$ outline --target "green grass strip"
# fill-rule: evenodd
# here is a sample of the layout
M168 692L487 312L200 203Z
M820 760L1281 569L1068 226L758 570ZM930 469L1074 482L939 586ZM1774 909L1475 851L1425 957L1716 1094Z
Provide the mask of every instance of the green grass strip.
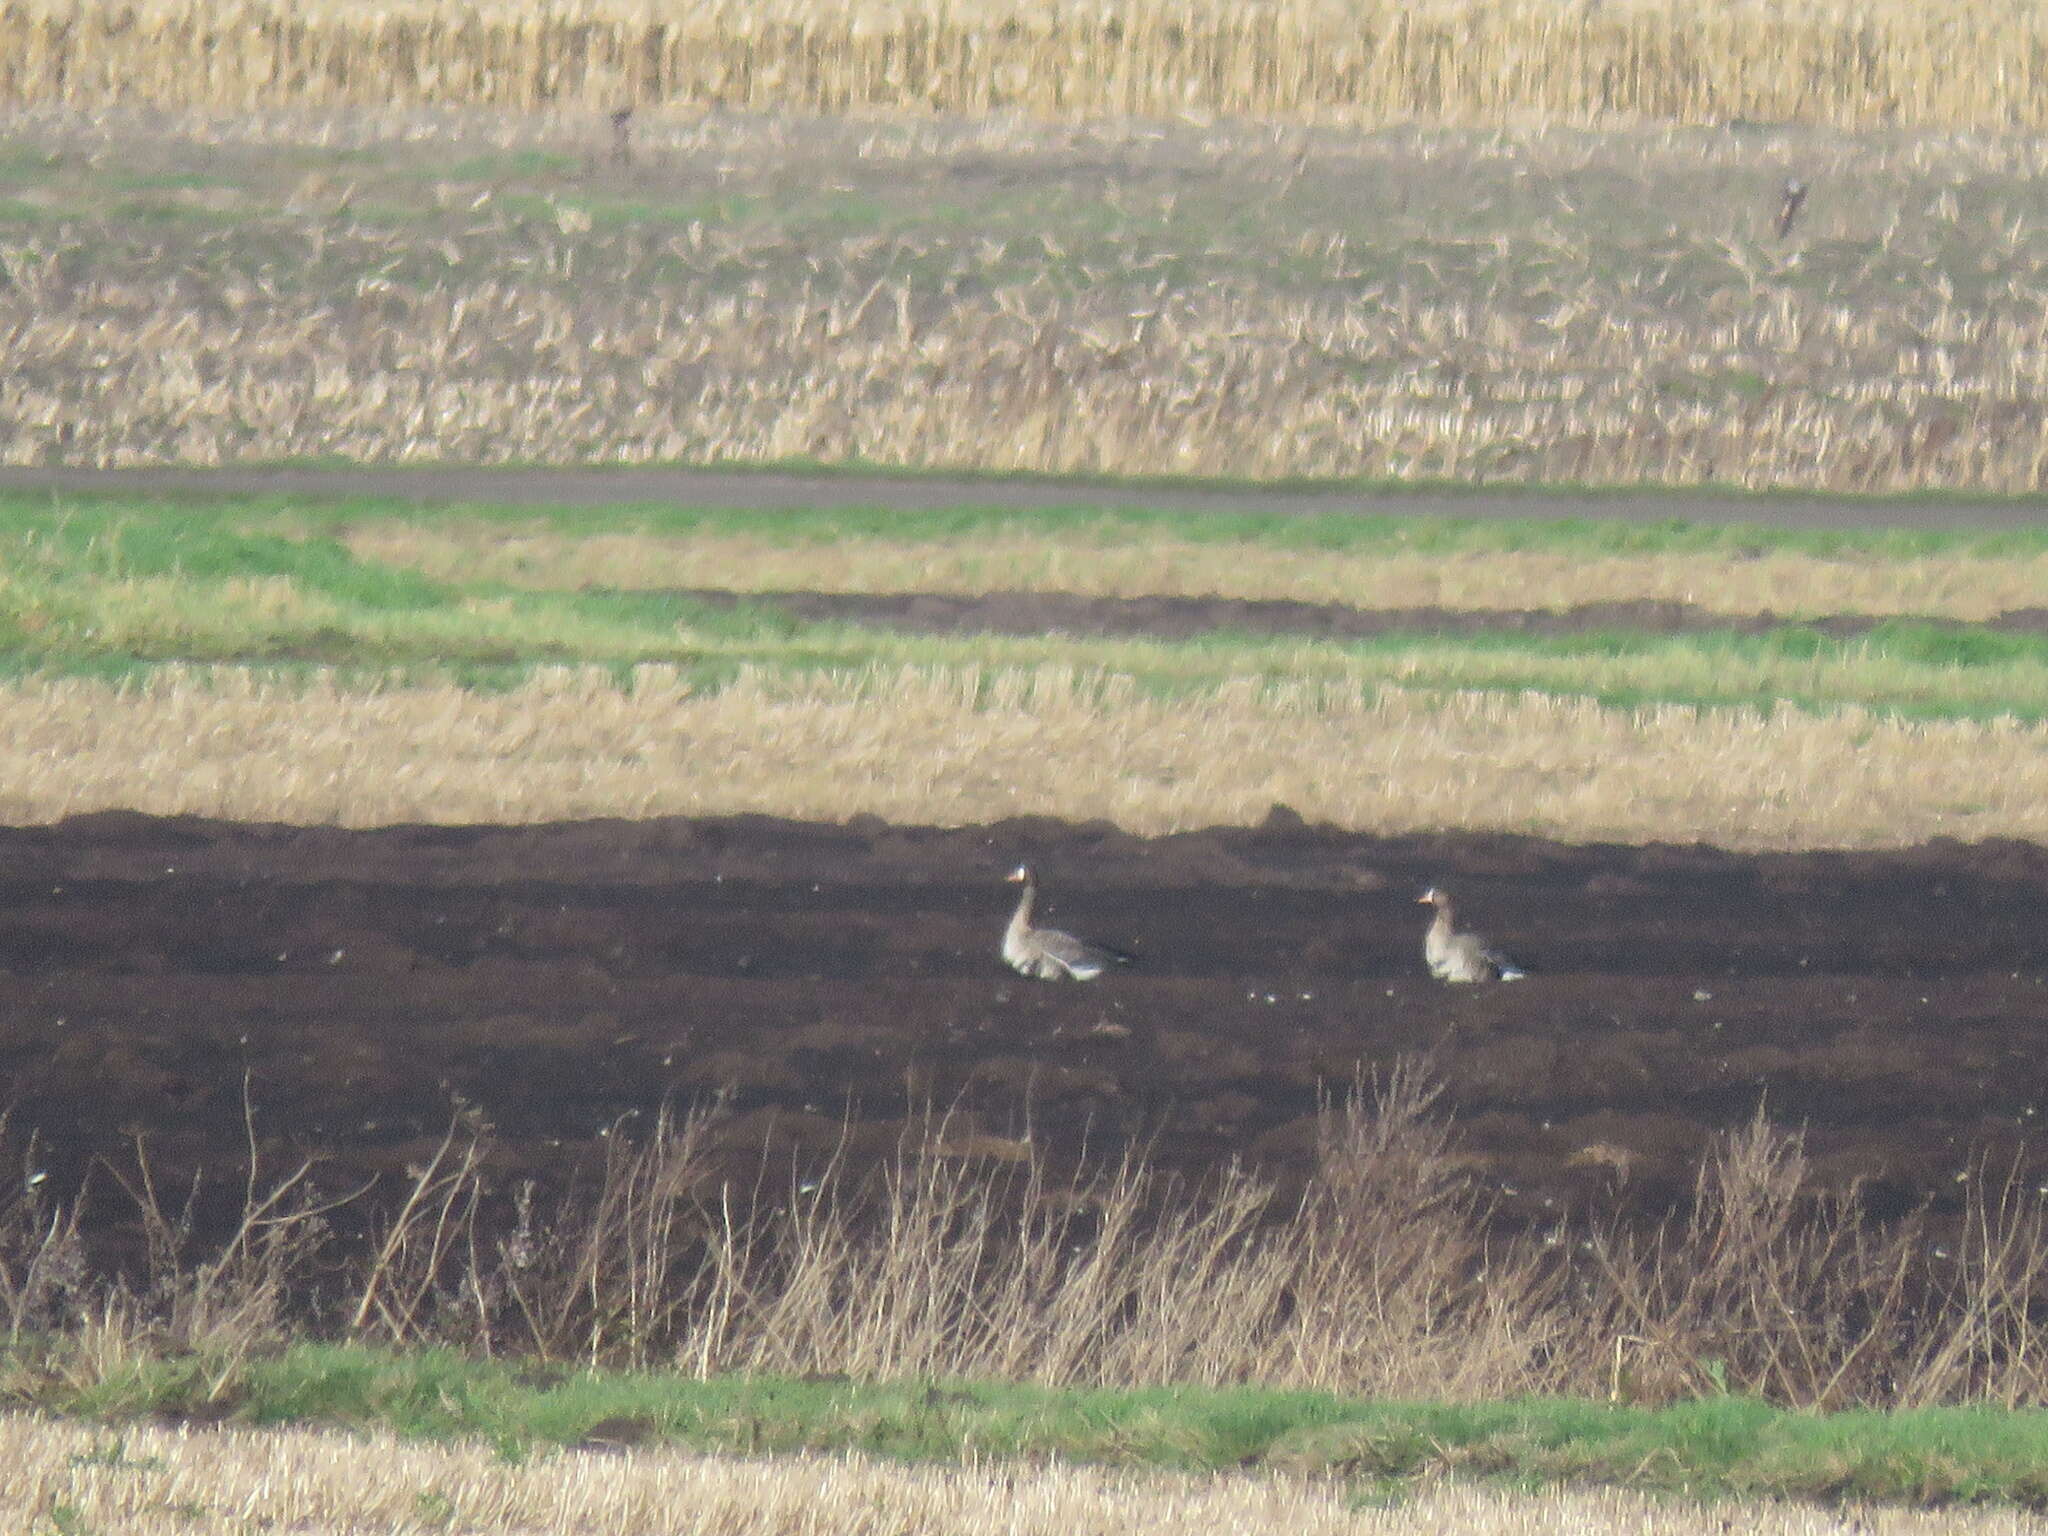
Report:
M1647 1409L1550 1398L1465 1405L1356 1401L1320 1393L1237 1388L1056 1389L1001 1383L890 1384L587 1371L475 1360L440 1351L397 1354L362 1347L300 1344L234 1370L223 1397L237 1423L378 1426L408 1437L484 1439L510 1459L595 1438L730 1452L852 1451L918 1461L1044 1456L1125 1466L1200 1469L1258 1466L1286 1473L1342 1476L1383 1488L1439 1470L1532 1483L1599 1483L1704 1496L1778 1497L1933 1505L1989 1502L2048 1507L2048 1411L1969 1408L1827 1414L1788 1412L1748 1398L1718 1397ZM190 1357L147 1359L85 1391L62 1388L53 1374L25 1403L53 1412L115 1420L151 1413L216 1413L222 1399L207 1399L214 1368ZM33 1345L15 1346L12 1381L36 1380Z
M254 518L245 509L122 503L31 509L18 502L0 506L0 676L67 675L130 679L167 664L294 670L329 667L363 683L454 680L478 688L517 684L539 667L564 664L605 668L623 680L640 664L672 665L701 687L716 687L747 669L791 676L905 668L1062 669L1132 677L1148 695L1182 699L1249 677L1276 689L1335 688L1341 696L1387 684L1425 691L1484 690L1587 697L1608 705L1860 707L1908 718L2048 720L2048 636L1996 632L1966 624L1889 621L1848 639L1793 624L1766 633L1400 634L1341 641L1218 631L1183 640L984 634L918 635L846 622L801 623L762 600L724 608L671 593L535 590L482 581L450 582L358 557L301 509ZM1425 520L1386 521L1387 536L1431 536ZM1472 524L1469 536L1500 536L1501 525ZM1587 536L1614 531L1588 523Z
M159 524L178 529L271 528L297 536L381 521L503 524L567 534L640 533L666 537L741 535L793 544L868 539L913 543L962 540L1013 530L1138 545L1163 536L1190 542L1330 553L1434 554L1540 552L1592 556L1686 554L1749 557L1772 551L1857 560L1901 560L1932 557L2025 558L2048 554L2048 525L2013 529L1782 528L1766 526L1772 497L1753 496L1760 518L1755 524L1696 523L1682 519L1460 516L1460 491L1395 483L1355 489L1411 502L1413 515L1112 506L1090 501L1085 484L1073 485L1071 500L1029 509L989 502L917 508L887 505L769 508L701 506L634 501L635 481L622 475L620 501L592 507L463 503L428 509L411 500L371 496L329 500L265 495L231 496L194 492L125 496L18 492L0 495L0 543L58 524L91 530ZM1546 488L1526 492L1533 507L1569 494L1574 500L1639 499L1647 493ZM1271 496L1274 486L1242 486L1247 496ZM1238 489L1234 485L1200 483L1202 489Z

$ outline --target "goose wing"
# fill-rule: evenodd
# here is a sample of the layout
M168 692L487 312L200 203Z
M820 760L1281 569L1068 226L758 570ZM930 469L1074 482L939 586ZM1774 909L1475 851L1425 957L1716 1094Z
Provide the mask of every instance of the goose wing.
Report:
M1091 979L1112 966L1132 964L1133 957L1122 951L1086 940L1057 929L1035 929L1032 937L1041 954L1075 979Z
M1528 974L1527 969L1497 948L1481 945L1480 956L1502 981L1524 979Z
M1441 980L1466 983L1521 979L1527 975L1527 969L1476 934L1457 934L1430 953L1429 962L1432 973Z
M1433 946L1428 958L1431 971L1439 979L1450 982L1469 983L1487 980L1490 974L1483 946L1470 934L1455 934Z

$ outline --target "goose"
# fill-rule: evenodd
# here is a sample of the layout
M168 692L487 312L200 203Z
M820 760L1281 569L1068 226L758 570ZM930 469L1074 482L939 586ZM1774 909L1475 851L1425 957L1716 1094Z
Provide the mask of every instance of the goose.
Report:
M1452 900L1442 888L1431 887L1416 900L1435 908L1435 916L1425 936L1424 952L1430 971L1437 978L1450 983L1478 983L1498 979L1504 981L1524 978L1527 972L1476 934L1455 932Z
M1049 980L1068 978L1084 981L1097 977L1112 965L1131 964L1132 956L1055 929L1035 927L1031 921L1037 890L1035 874L1028 865L1020 865L1005 879L1023 888L1002 940L1001 956L1013 969L1026 976Z

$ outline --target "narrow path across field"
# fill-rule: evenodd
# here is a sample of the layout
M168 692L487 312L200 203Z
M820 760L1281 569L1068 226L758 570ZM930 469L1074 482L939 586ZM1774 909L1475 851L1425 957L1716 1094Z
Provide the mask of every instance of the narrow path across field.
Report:
M678 589L670 595L717 608L767 607L802 622L844 622L921 633L1047 634L1180 639L1217 632L1355 639L1401 635L1525 635L1554 637L1626 632L1634 634L1765 634L1790 626L1844 639L1867 635L1883 626L1956 625L1959 621L1938 615L1831 614L1819 617L1720 613L1692 603L1661 600L1605 601L1557 609L1363 608L1346 604L1219 597L1154 596L1118 597L1026 591L975 593L767 591L739 593L713 589ZM1974 626L1998 633L2048 634L2048 608L2021 608L1998 613Z
M2035 527L2048 518L2048 498L1836 498L1744 495L1712 491L1420 490L1409 492L1317 486L1110 483L1066 478L659 468L299 467L161 467L130 469L0 466L0 493L262 495L320 498L383 497L422 502L574 507L656 502L764 509L888 505L912 509L954 506L1158 508L1206 512L1396 515L1433 514L1480 519L1666 520L1808 529L1883 527L1922 529Z

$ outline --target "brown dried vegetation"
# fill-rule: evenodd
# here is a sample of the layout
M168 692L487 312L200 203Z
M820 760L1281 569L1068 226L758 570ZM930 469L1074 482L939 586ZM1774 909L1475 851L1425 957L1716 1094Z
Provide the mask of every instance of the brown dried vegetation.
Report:
M331 680L277 681L234 669L161 669L130 687L79 679L28 680L0 688L0 706L14 727L0 745L0 817L26 824L106 808L300 824L521 823L592 817L766 813L833 821L863 812L910 824L968 824L1023 813L1106 820L1141 834L1256 821L1277 801L1314 820L1380 833L1428 827L1519 830L1573 840L1701 840L1739 849L1903 846L1934 836L2048 838L2048 729L2009 720L1911 722L1847 708L1822 717L1790 709L1604 708L1588 699L1243 681L1185 699L1145 699L1130 680L1085 669L881 669L857 675L749 673L717 692L695 692L669 668L640 667L629 690L599 671L554 670L503 694L440 686L343 687Z
M690 1373L1010 1380L1055 1386L1260 1383L1380 1397L1477 1400L1546 1392L1654 1403L1727 1389L1811 1407L2048 1402L2042 1319L2031 1310L2048 1246L2043 1195L1994 1174L1972 1186L1964 1222L1936 1239L1916 1213L1879 1221L1854 1191L1821 1194L1809 1180L1798 1141L1757 1121L1720 1139L1701 1174L1689 1217L1650 1232L1598 1215L1545 1233L1489 1236L1486 1205L1424 1078L1407 1067L1326 1113L1318 1174L1294 1202L1235 1167L1192 1189L1128 1163L1052 1180L1040 1165L946 1157L941 1115L880 1168L833 1167L786 1189L724 1186L706 1149L710 1111L660 1121L637 1141L620 1134L603 1165L542 1192L494 1187L488 1127L465 1112L401 1189L316 1195L309 1169L249 1176L242 1209L210 1243L172 1193L154 1187L140 1146L115 1180L147 1241L141 1261L104 1250L112 1225L82 1237L73 1216L17 1183L0 1226L0 1279L15 1344L16 1392L56 1379L75 1391L111 1380L148 1352L183 1351L196 1359L195 1402L220 1401L249 1354L309 1328L402 1347L435 1344L549 1360L670 1365Z

